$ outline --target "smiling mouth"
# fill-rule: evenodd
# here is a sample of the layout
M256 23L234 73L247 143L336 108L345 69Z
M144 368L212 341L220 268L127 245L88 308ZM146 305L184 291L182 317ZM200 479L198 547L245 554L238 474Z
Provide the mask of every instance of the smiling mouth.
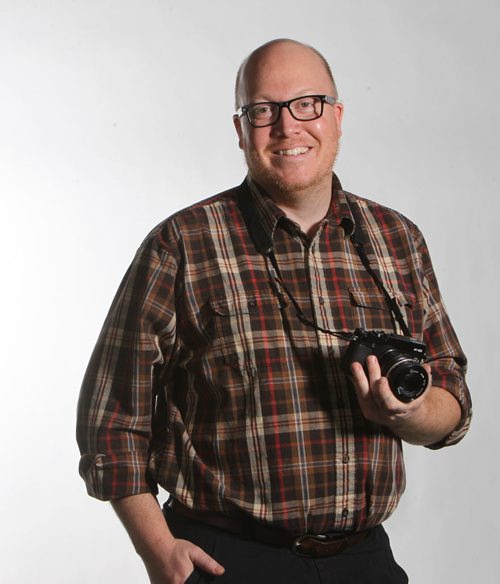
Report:
M297 148L278 150L276 153L281 156L291 156L289 157L298 156L304 154L309 151L310 147L295 147Z

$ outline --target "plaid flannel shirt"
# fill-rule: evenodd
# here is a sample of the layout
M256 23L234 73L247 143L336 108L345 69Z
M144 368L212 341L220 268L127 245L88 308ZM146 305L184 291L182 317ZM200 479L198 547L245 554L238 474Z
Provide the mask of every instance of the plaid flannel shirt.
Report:
M339 366L347 342L302 323L287 295L280 293L275 271L266 253L272 246L282 279L306 317L321 327L336 331L352 331L358 327L401 333L391 316L381 293L362 264L350 238L355 223L346 199L358 207L370 262L401 309L414 337L427 343L434 384L451 392L461 405L462 418L458 427L434 448L457 443L468 429L471 413L469 394L464 379L466 361L442 302L425 241L415 225L399 213L344 191L334 174L332 201L327 215L310 241L248 176L242 185L178 212L152 231L139 249L118 290L87 369L79 400L77 436L81 452L80 472L91 495L104 500L157 490L157 483L186 505L200 511L245 512L258 520L297 533L364 529L381 523L394 511L406 485L401 442L386 428L370 422L362 417L352 385Z

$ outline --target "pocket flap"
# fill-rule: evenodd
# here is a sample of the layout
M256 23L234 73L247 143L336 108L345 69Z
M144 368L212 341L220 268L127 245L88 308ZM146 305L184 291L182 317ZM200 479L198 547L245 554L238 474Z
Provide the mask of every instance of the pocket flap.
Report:
M377 288L365 289L350 287L349 292L352 304L359 307L386 309L388 308L385 298L381 291ZM389 295L395 298L398 303L401 307L405 307L412 308L415 302L415 295L411 293L398 290L388 289Z
M237 299L229 299L223 296L210 298L209 305L213 312L221 316L230 316L236 314L250 314L260 309L271 310L281 309L278 299L272 295L266 295L254 294L256 295L242 296Z

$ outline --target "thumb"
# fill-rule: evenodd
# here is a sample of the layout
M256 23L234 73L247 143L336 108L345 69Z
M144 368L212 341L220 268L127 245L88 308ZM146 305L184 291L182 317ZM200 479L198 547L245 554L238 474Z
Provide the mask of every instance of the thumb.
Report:
M222 575L225 571L224 567L221 565L214 559L200 548L194 545L189 554L192 563L198 568L207 573L212 574L217 576Z
M426 363L424 363L423 366L426 371L428 374L428 383L427 388L431 387L432 385L432 370L430 365Z

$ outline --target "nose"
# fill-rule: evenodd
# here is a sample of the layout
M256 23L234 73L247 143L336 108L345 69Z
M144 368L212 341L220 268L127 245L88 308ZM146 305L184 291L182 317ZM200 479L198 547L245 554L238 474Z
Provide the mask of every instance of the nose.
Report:
M271 127L273 133L283 136L295 134L299 133L301 128L301 122L293 117L291 113L287 107L282 107L278 121Z

